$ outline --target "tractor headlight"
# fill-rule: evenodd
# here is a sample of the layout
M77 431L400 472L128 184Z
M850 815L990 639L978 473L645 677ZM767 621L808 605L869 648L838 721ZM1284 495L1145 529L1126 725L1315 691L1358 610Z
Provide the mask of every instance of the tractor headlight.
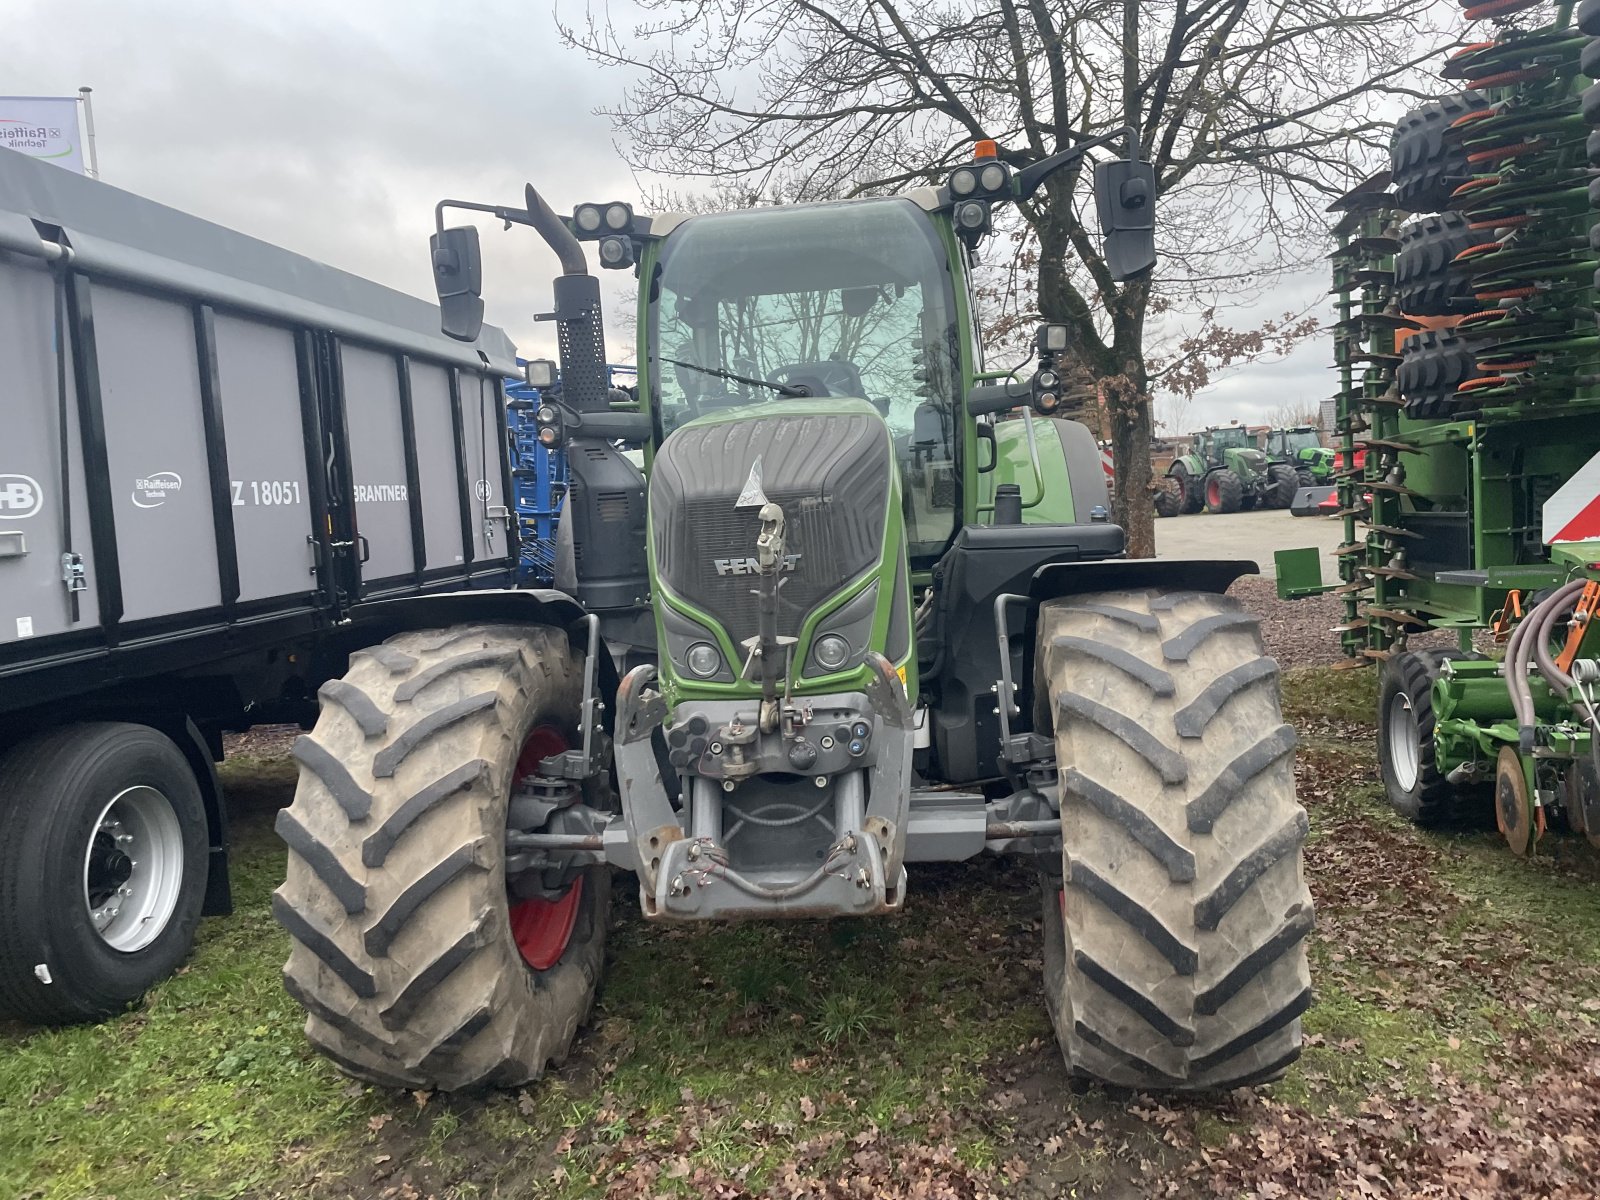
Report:
M611 204L605 209L604 220L607 227L611 230L618 232L628 229L632 222L633 218L631 206L621 202Z
M602 267L609 269L622 269L633 265L635 261L631 239L625 236L611 235L603 238L599 244L599 255Z
M843 667L849 659L851 650L849 642L843 637L837 634L826 634L817 640L813 649L813 654L818 664L828 671L836 671Z
M982 169L979 176L979 181L984 189L989 192L998 192L1005 187L1007 180L1007 173L1004 167L996 163L992 163Z
M965 167L954 172L949 179L949 187L952 193L958 196L969 196L977 189L979 182L978 173Z
M601 227L603 217L599 207L592 204L584 204L578 206L574 211L573 220L579 230L585 233L596 233Z
M691 646L686 653L685 661L691 673L702 679L713 678L722 667L722 659L719 651L711 643L699 642Z
M981 229L986 225L988 218L988 208L982 201L972 200L958 205L954 212L955 222L960 230L973 231Z

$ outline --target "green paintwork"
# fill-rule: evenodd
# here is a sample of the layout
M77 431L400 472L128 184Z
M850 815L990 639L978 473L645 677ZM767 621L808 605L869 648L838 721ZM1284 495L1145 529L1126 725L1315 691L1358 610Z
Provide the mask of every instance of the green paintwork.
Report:
M996 456L995 470L980 475L978 483L979 511L987 516L993 512L995 490L1001 484L1016 484L1021 491L1023 524L1048 524L1071 523L1077 520L1066 459L1054 421L1033 418L1031 422L1039 467L1036 472L1027 436L1028 419L1012 419L997 422L994 427Z
M882 651L887 645L896 602L906 605L905 626L911 628L910 594L895 595L895 576L906 553L900 474L891 471L883 547L877 566L848 582L806 616L792 659L797 665L806 662L813 638L826 629L826 618L877 580L879 588L869 645ZM683 427L687 429L793 416L867 416L880 424L886 444L890 442L889 430L876 409L866 399L821 397L801 399L775 398L770 402L720 410L695 419ZM724 658L738 676L745 656L714 617L669 591L658 578L653 529L648 540L649 567L657 603L657 637L660 647L668 645L658 605L666 605L710 629ZM760 682L750 680L716 683L679 675L668 655L661 654L657 667L663 693L670 707L687 698L760 698ZM865 689L871 670L863 666L827 675L805 678L796 670L791 682L792 694L803 696ZM904 659L891 665L903 671L909 695L917 695L914 637Z
M1322 594L1326 589L1322 580L1321 551L1314 547L1278 550L1275 556L1278 597L1283 600L1291 600Z

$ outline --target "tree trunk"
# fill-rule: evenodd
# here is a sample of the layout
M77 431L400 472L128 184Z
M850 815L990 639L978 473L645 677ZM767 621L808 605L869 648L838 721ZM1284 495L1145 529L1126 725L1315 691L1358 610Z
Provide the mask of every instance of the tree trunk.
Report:
M1124 373L1103 380L1110 426L1115 475L1115 490L1112 519L1126 531L1128 556L1134 558L1154 557L1155 551L1154 510L1150 451L1153 433L1150 397L1140 383L1143 376L1142 363L1129 359Z

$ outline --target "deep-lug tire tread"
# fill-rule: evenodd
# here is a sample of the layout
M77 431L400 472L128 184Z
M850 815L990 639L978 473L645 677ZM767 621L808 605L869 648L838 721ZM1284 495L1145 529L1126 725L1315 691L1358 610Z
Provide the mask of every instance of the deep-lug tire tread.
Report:
M1405 226L1400 232L1401 249L1395 258L1395 289L1400 311L1406 315L1436 317L1469 313L1479 306L1474 301L1468 273L1451 265L1458 254L1474 245L1490 239L1485 234L1469 230L1467 218L1458 211L1449 210L1424 217Z
M1071 1072L1117 1086L1155 1090L1206 1091L1269 1081L1287 1069L1301 1049L1300 1018L1312 998L1304 943L1313 926L1313 910L1300 859L1308 821L1294 794L1292 730L1282 723L1276 666L1263 652L1258 625L1231 598L1210 593L1127 591L1048 601L1039 612L1039 701L1053 709L1061 785L1064 839L1062 893L1045 889L1045 985L1059 1041ZM1150 670L1106 669L1105 657L1139 658ZM1078 652L1085 641L1115 653L1096 657ZM1149 686L1157 678L1172 680L1172 690ZM1139 620L1111 619L1107 613L1138 614Z
M581 700L582 663L563 632L531 626L486 625L402 634L353 657L346 677L322 689L323 710L314 730L295 747L302 771L294 802L279 819L291 851L286 881L273 898L274 911L293 939L284 975L286 989L305 1009L307 1039L349 1074L385 1086L452 1089L525 1083L563 1060L591 1007L603 963L610 880L604 869L587 870L577 926L563 958L544 973L528 970L510 933L504 878L503 842L512 769L529 730L549 723L572 735Z
M1437 212L1449 208L1452 191L1473 174L1464 148L1449 132L1451 124L1462 115L1488 107L1490 101L1481 93L1467 91L1428 102L1411 110L1397 122L1391 137L1392 188L1398 208L1415 213Z

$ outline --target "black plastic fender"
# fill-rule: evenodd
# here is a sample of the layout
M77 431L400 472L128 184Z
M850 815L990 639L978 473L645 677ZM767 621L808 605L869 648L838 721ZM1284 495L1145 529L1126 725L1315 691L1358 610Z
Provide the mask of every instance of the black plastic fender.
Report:
M1090 592L1145 587L1222 593L1242 576L1260 573L1258 564L1252 560L1212 559L1111 559L1107 560L1050 562L1038 567L1029 584L1028 595L1034 602Z

